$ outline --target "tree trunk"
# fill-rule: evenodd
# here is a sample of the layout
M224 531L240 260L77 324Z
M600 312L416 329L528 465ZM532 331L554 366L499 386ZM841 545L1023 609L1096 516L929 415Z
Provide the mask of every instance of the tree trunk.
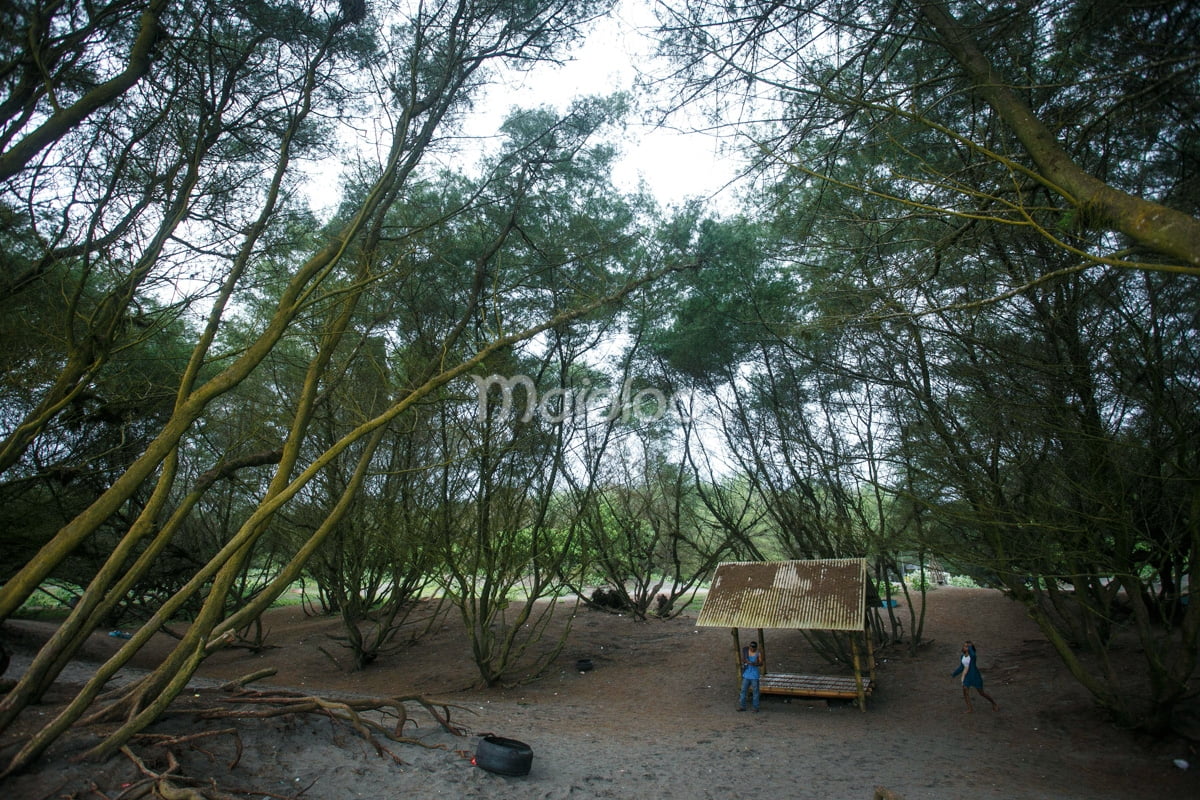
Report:
M1079 167L1061 147L1053 134L1034 114L993 67L978 45L939 0L921 0L920 11L933 28L940 43L963 68L973 87L1020 140L1039 169L1046 185L1084 212L1088 217L1102 220L1147 248L1194 268L1200 266L1200 221L1184 213L1115 189Z

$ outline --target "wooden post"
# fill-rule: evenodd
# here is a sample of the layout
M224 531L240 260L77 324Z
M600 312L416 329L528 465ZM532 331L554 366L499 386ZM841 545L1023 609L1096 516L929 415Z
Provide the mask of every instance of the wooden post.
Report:
M766 672L765 664L766 662L766 653L764 631L761 627L757 629L758 635L758 648L760 655L760 666L761 664L760 675L765 676Z
M870 683L872 687L876 684L876 662L874 654L873 637L869 629L865 632L868 652L868 663Z
M742 669L742 659L739 635L739 629L735 627L731 629L733 640L735 658L738 680L741 681Z
M862 669L860 653L860 649L857 642L857 637L851 633L851 641L855 682L859 703L860 711L865 712L866 698L863 683Z

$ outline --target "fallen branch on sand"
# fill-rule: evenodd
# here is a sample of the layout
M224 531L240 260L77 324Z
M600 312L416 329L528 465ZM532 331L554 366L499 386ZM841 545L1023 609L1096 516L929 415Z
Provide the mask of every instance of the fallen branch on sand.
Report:
M218 730L205 731L192 734L180 735L157 734L145 733L139 734L134 738L141 742L146 742L158 747L169 748L185 744L194 749L201 751L215 760L215 756L210 752L200 747L195 744L198 740L220 736L232 736L236 745L235 755L227 765L227 769L234 769L241 760L243 747L240 735L236 728L227 728Z
M232 691L243 688L250 683L255 682L263 678L272 676L278 671L274 668L265 668L256 672L245 675L222 684L220 688L224 691Z
M157 773L127 746L122 746L119 751L134 763L143 778L128 785L114 800L136 800L149 797L165 800L238 800L241 795L280 797L279 795L266 795L259 791L248 792L240 791L231 792L218 788L214 781L203 782L178 774L179 764L173 753L168 750L166 754L167 768Z
M166 754L167 768L160 772L155 772L127 745L119 749L137 768L144 777L127 785L113 800L138 800L142 798L160 798L164 800L240 800L244 797L271 798L278 800L295 800L305 794L312 784L291 795L282 795L255 789L225 789L218 787L214 780L200 781L177 773L180 763L169 749ZM180 740L196 737L176 737ZM95 793L105 796L94 787ZM163 740L156 744L167 745ZM239 739L239 754L241 748Z
M381 755L388 755L396 761L401 760L385 748L376 736L381 736L392 742L415 745L433 749L445 749L443 745L426 743L419 738L405 735L405 728L410 723L417 725L406 704L413 703L423 708L444 731L456 736L464 735L468 730L451 722L451 710L455 708L466 711L464 707L430 701L423 696L330 698L304 694L284 689L249 690L242 687L260 674L229 682L222 687L228 694L219 706L178 708L175 713L187 713L203 719L262 719L301 714L317 714L349 726ZM388 725L367 716L363 712L376 712L386 721L395 721Z
M257 673L224 684L218 705L207 704L210 698L200 693L193 694L187 703L172 704L167 714L184 714L206 720L267 719L305 714L315 714L350 727L382 756L386 755L398 764L404 762L384 745L380 739L432 749L447 749L444 744L430 744L416 737L405 735L406 726L418 724L412 717L407 704L414 704L424 709L443 730L456 736L467 734L466 729L451 723L451 709L465 707L433 702L421 696L329 698L280 689L246 690L243 685L264 675ZM127 745L120 751L136 765L143 778L125 787L115 800L135 800L139 798L161 798L165 800L235 800L246 797L298 798L310 787L291 795L277 795L259 790L234 789L219 786L212 780L202 781L180 774L180 762L173 749L183 747L203 752L215 760L215 755L197 744L221 736L233 736L237 749L227 767L232 770L241 759L244 749L238 728L223 728L195 733L174 735L142 733L135 737L139 744L165 751L165 769L155 771Z

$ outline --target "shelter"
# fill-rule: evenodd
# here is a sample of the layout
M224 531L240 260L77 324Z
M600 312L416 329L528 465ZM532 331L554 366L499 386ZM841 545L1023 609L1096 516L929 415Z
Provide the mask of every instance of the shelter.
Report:
M776 562L726 562L718 565L708 593L696 622L699 627L731 627L736 661L740 673L741 661L739 628L755 628L767 667L760 681L762 694L856 699L862 711L875 684L873 643L868 629L866 603L868 584L866 558L782 561ZM803 675L770 672L764 633L765 628L837 631L849 632L853 658L854 677ZM859 645L859 633L866 642L868 673L864 675Z

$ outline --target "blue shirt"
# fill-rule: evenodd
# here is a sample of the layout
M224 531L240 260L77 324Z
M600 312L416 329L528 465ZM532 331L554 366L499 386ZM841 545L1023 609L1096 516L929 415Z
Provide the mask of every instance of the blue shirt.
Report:
M760 679L761 652L755 652L747 652L746 659L747 663L743 670L742 677L745 679L756 680Z

